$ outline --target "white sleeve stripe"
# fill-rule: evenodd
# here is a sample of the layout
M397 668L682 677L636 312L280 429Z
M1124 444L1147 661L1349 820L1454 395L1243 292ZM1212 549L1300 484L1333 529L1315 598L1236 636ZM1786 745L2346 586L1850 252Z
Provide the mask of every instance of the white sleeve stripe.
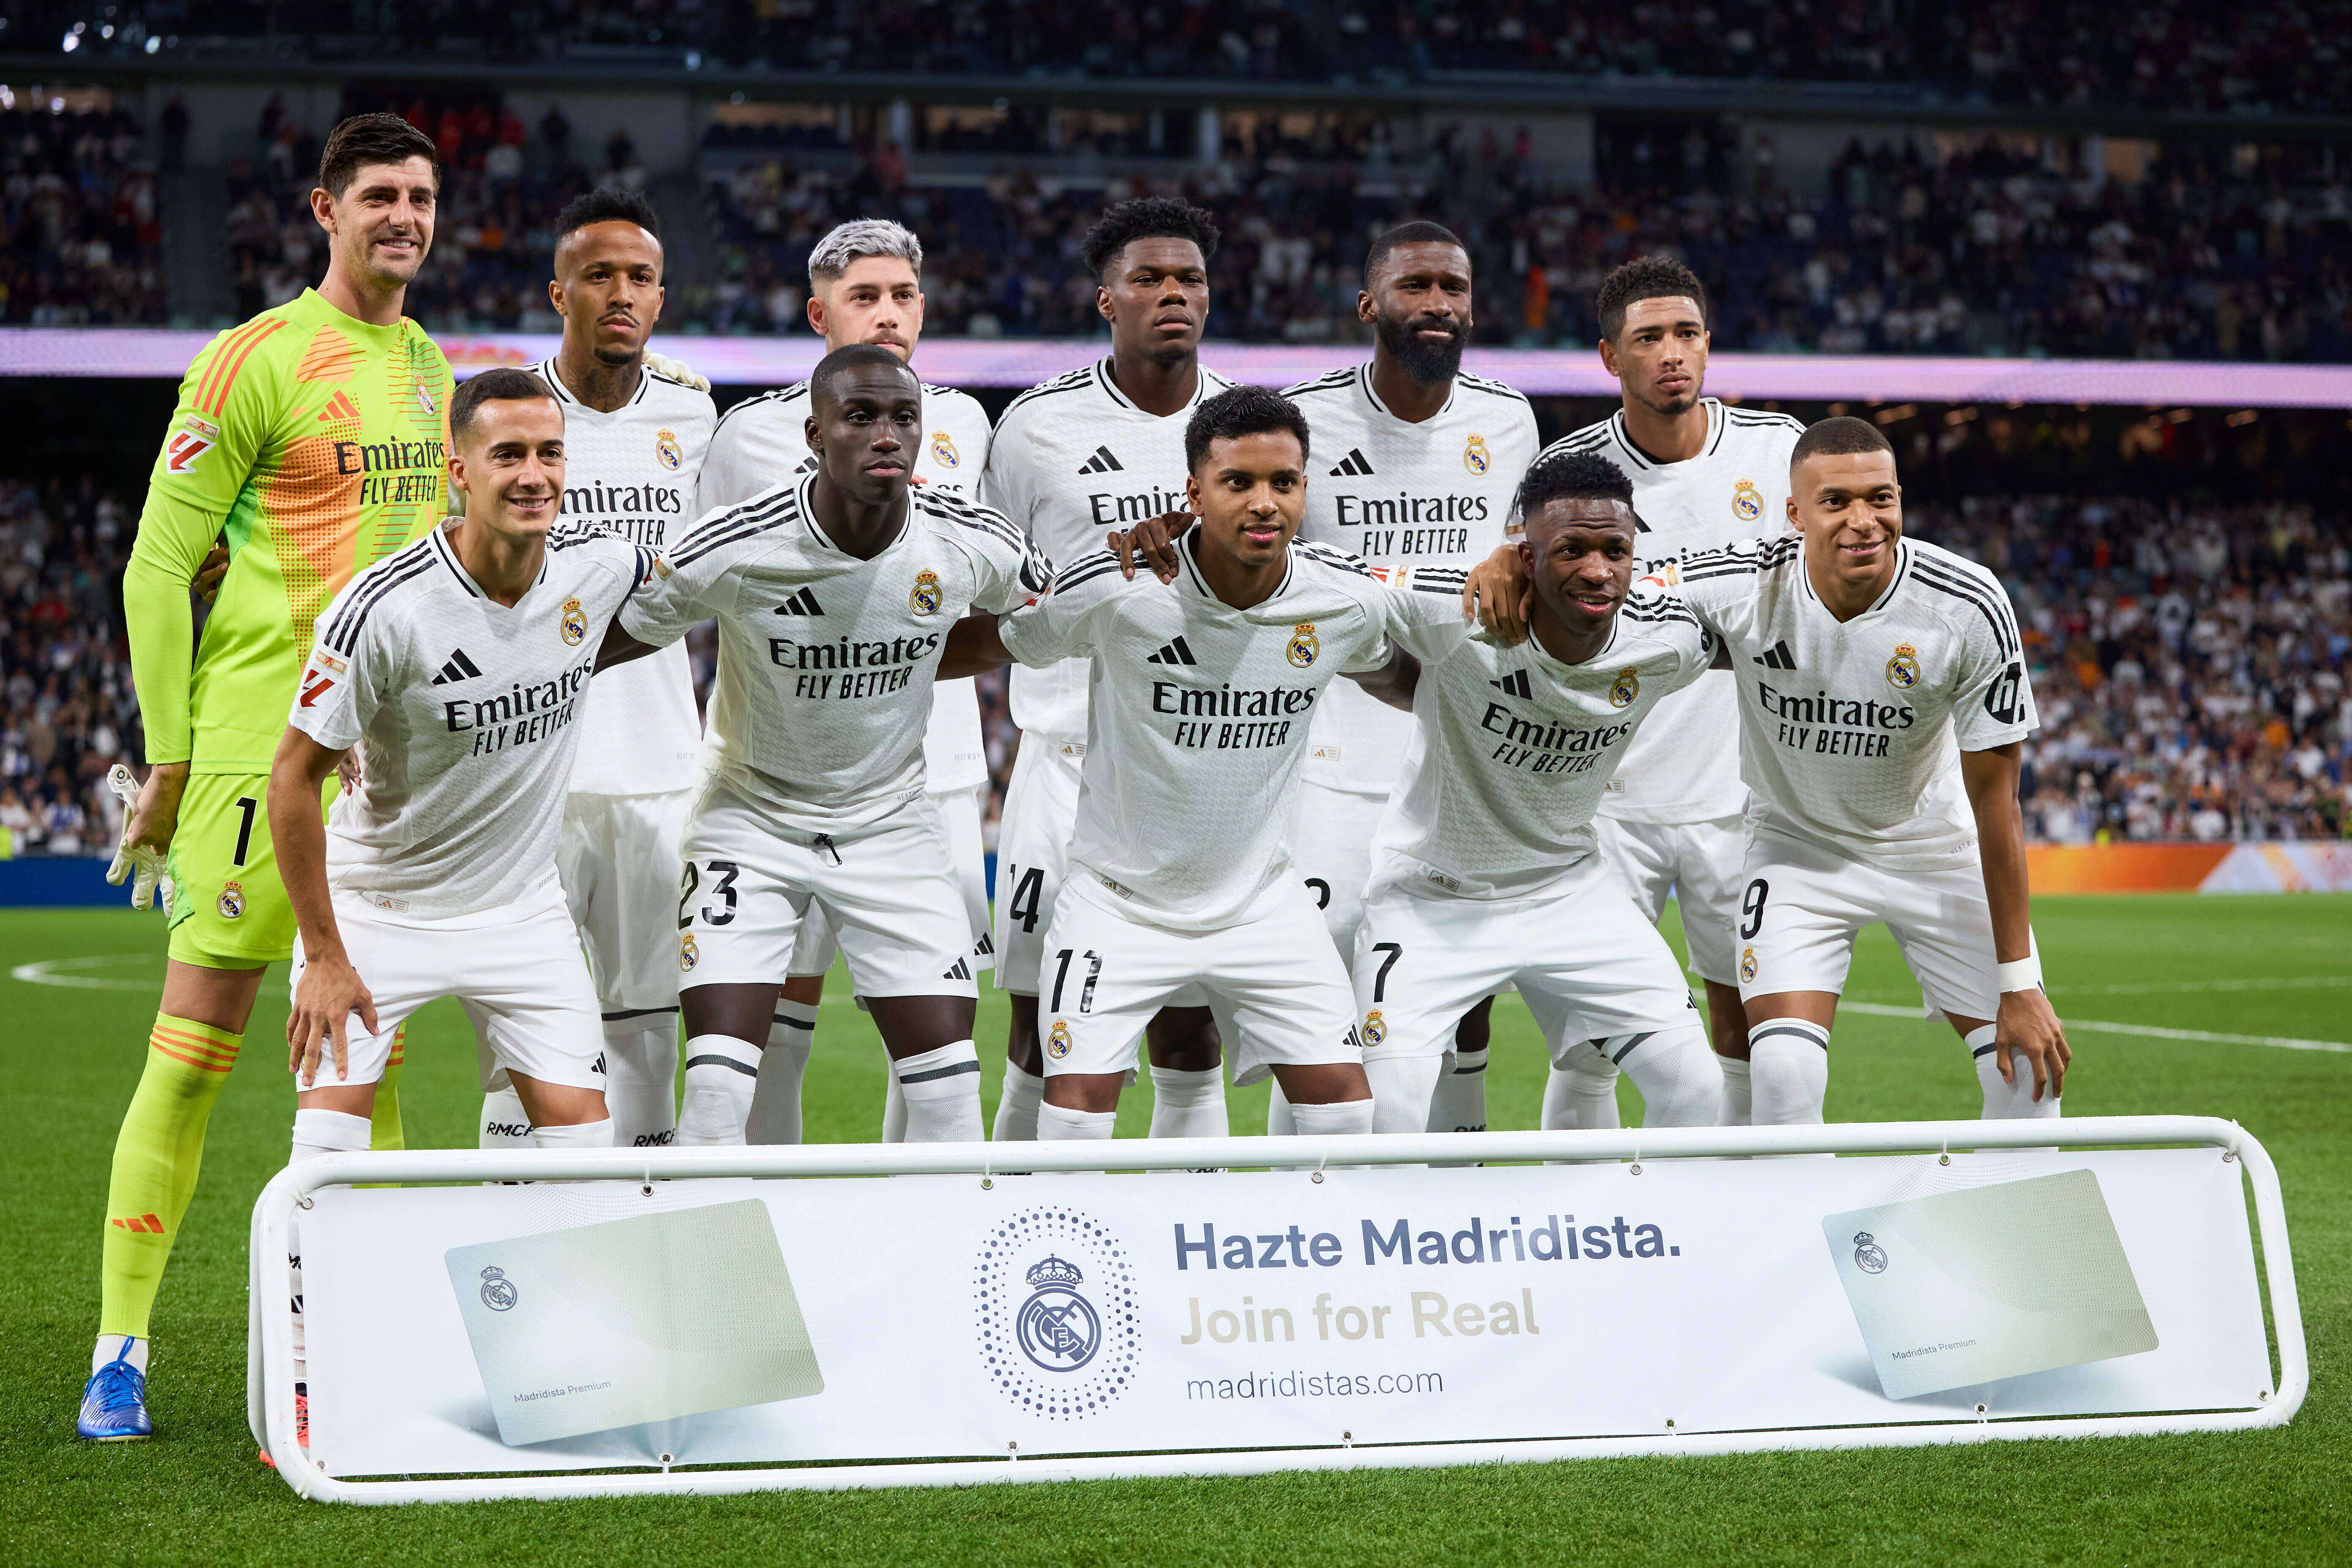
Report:
M682 567L724 546L748 539L790 522L797 514L798 485L794 485L764 505L748 501L719 515L708 530L688 536L672 558L672 565Z
M2000 653L2014 658L2021 646L2013 623L2008 618L2005 600L1997 610L1992 594L1983 584L1969 583L1957 574L1946 577L1948 568L1916 558L1913 563L1921 584L1973 605L1983 614L1993 630Z
M348 600L321 639L331 651L347 658L352 655L367 617L375 605L395 588L432 570L434 559L430 554L422 554L373 578Z

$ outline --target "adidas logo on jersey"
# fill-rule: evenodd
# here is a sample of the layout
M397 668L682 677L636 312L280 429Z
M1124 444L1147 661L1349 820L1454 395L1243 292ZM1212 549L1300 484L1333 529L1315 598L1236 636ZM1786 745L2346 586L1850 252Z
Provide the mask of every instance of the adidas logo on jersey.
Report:
M1340 463L1329 470L1330 475L1336 477L1357 477L1370 476L1374 470L1359 448L1351 448Z
M1786 641L1780 640L1759 656L1753 658L1751 662L1767 668L1782 670L1793 670L1797 668L1796 663Z
M959 957L955 963L943 973L942 978L948 980L969 980L972 978L972 972L966 957Z
M1173 666L1195 666L1198 662L1183 637L1180 636L1147 657L1147 662Z
M482 672L461 648L457 648L450 657L428 683L434 685L448 684L480 677Z
M773 613L782 616L820 616L824 614L811 587L804 587L774 607Z
M1523 668L1512 672L1499 679L1490 680L1489 685L1511 696L1530 700L1532 697L1530 679L1527 671Z
M1082 475L1123 471L1123 466L1107 446L1097 447L1097 451L1076 470Z
M339 389L330 400L318 416L319 422L327 423L358 421L361 417L359 410L346 391Z

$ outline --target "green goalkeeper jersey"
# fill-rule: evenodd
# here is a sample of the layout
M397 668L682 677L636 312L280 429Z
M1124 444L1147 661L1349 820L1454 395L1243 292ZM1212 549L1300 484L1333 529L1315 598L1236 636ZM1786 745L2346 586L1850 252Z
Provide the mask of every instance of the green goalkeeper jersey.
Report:
M191 773L267 773L277 751L319 614L355 572L390 554L438 521L446 510L445 460L453 374L441 351L412 319L377 327L343 314L313 289L215 338L190 366L154 470L124 583L126 619L150 764L189 762ZM189 585L216 536L225 534L232 561L191 662Z

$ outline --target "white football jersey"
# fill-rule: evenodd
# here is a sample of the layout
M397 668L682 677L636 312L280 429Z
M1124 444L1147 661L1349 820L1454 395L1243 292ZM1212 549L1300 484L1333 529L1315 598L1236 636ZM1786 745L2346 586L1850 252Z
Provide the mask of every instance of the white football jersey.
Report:
M1357 554L1375 568L1472 567L1491 553L1513 529L1512 498L1539 444L1531 408L1525 396L1497 382L1461 374L1444 407L1427 420L1412 424L1390 412L1374 392L1369 363L1292 387L1286 394L1308 419L1311 454L1302 538ZM1378 796L1391 793L1414 721L1350 685L1334 689L1318 712L1306 776L1327 787Z
M1708 441L1699 457L1662 464L1633 444L1622 412L1555 442L1545 454L1566 450L1593 451L1617 464L1633 483L1639 574L1696 550L1715 550L1746 539L1786 536L1790 456L1804 425L1788 415L1732 407L1712 397L1701 399L1709 419ZM1637 736L1603 803L1603 815L1626 821L1669 824L1710 820L1740 813L1746 801L1733 739L1738 729L1734 673L1717 671L1671 700Z
M1418 896L1498 899L1535 894L1575 872L1598 851L1592 817L1641 725L1708 668L1717 644L1672 591L1644 586L1621 606L1603 650L1583 663L1566 664L1552 657L1533 638L1507 649L1474 636L1460 609L1465 574L1458 569L1411 569L1395 580L1389 634L1423 663L1414 697L1414 726L1399 782L1375 838L1373 879Z
M1972 561L1924 541L1902 539L1893 580L1872 608L1842 624L1819 602L1806 572L1800 535L1697 552L1663 569L1696 616L1727 645L1738 686L1742 773L1749 791L1748 822L1892 870L1936 868L1970 862L1977 853L1974 825L1960 778L1958 752L1988 750L2020 741L2038 724L2013 610L1998 577Z
M553 356L531 368L552 388L565 416L566 480L562 518L658 552L696 515L697 482L717 418L710 395L644 370L635 396L620 409L602 413L581 402L564 384ZM683 644L607 671L593 681L571 785L574 793L620 795L674 792L692 785L702 731L687 651Z
M656 582L626 607L621 625L632 637L663 646L707 616L719 617L718 672L709 726L716 765L730 784L793 830L824 834L876 822L925 790L923 733L930 710L930 690L949 628L972 605L1001 614L1046 588L1050 569L1002 517L951 494L916 486L901 532L870 562L845 553L821 529L813 508L814 475L791 479L740 505L703 516L656 567Z
M599 645L617 609L652 577L656 552L611 535L566 523L550 531L541 577L513 607L495 602L464 572L454 547L455 520L353 577L315 621L316 640L289 722L330 750L357 749L361 783L336 801L328 821L328 880L392 911L440 918L505 907L554 885L564 796L584 728L580 722Z
M1198 525L1181 538L1178 580L1164 585L1148 573L1123 579L1114 556L1098 551L1060 573L1049 595L1002 620L1004 647L1029 668L1067 659L1087 675L1092 740L1085 758L1069 862L1123 899L1139 919L1186 929L1233 923L1290 864L1286 841L1313 710L1335 677L1379 668L1388 660L1383 590L1359 562L1306 542L1293 542L1284 584L1259 605L1237 611L1215 597L1196 566Z
M696 516L735 505L816 467L804 433L809 406L807 384L803 382L738 403L721 416L703 470ZM992 431L985 411L977 400L962 391L924 384L922 389L924 437L911 472L926 488L972 495L986 460ZM976 692L968 680L935 682L924 750L928 788L937 794L986 784L988 771Z
M1072 563L1100 551L1108 533L1166 512L1185 510L1184 433L1200 402L1230 388L1231 382L1201 365L1192 402L1169 416L1153 416L1139 407L1116 388L1108 358L1028 390L1013 400L999 422L982 483L981 500L1009 518L1053 563ZM1024 731L1083 742L1087 732L1087 675L1083 662L1062 668L1015 668L1011 676L1012 717Z

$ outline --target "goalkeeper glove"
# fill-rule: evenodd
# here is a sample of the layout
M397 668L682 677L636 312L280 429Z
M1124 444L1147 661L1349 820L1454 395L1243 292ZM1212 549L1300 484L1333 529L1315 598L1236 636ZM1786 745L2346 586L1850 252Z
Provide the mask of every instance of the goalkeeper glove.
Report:
M168 917L175 889L166 868L166 853L130 841L131 824L136 818L140 785L126 765L115 763L108 774L109 786L124 805L127 814L123 837L107 873L107 882L120 887L128 877L131 882L131 907L142 911L158 903Z
M644 355L645 367L655 374L705 393L709 392L711 384L708 379L698 374L682 362L648 351Z

